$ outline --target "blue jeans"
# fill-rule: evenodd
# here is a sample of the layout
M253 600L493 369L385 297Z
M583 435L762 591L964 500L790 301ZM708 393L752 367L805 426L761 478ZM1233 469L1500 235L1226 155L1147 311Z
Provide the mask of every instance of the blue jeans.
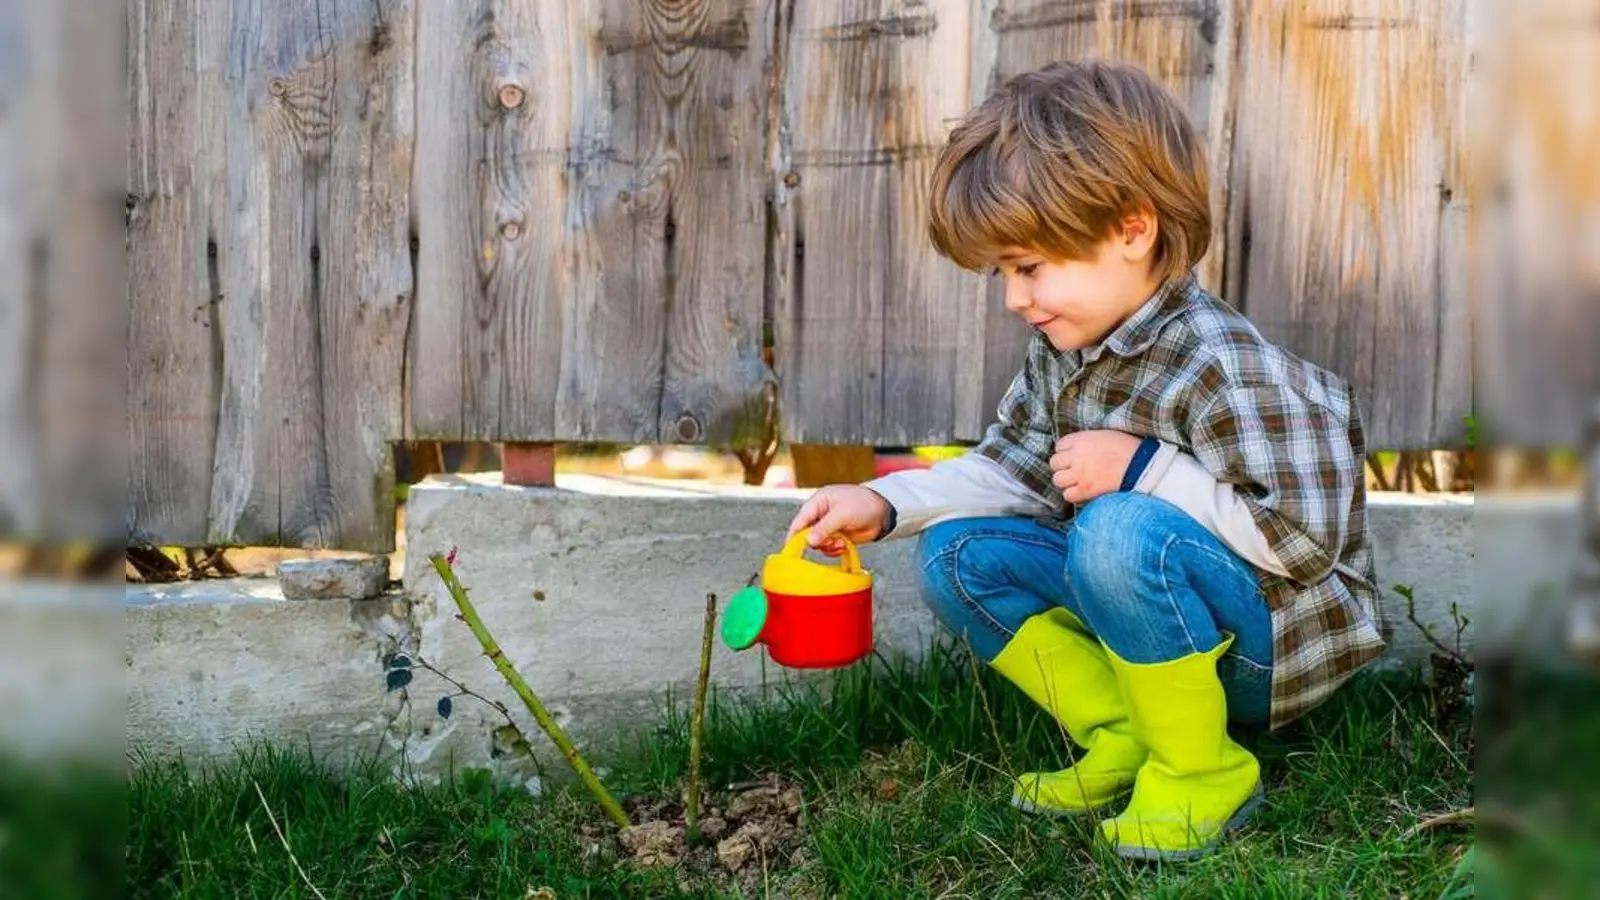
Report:
M1228 632L1235 642L1217 664L1232 721L1265 724L1270 710L1273 640L1270 613L1253 568L1191 517L1169 502L1141 494L1112 492L1079 507L1073 519L973 518L942 522L925 531L919 544L925 597L944 624L986 663L990 663L1026 620L1057 605L1071 611L1107 647L1129 663L1158 663L1217 648Z

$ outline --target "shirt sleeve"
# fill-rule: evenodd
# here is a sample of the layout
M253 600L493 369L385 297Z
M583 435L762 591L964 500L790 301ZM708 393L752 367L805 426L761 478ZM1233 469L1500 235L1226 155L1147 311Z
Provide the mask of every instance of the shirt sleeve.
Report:
M959 457L940 462L927 469L898 472L864 483L891 504L895 523L880 539L909 537L943 520L981 516L1020 515L1043 515L1051 513L1050 503L1035 494L992 460L970 452Z
M1347 539L1348 523L1364 473L1360 448L1353 445L1351 428L1339 415L1284 386L1264 385L1232 388L1217 396L1197 417L1190 437L1195 458L1217 479L1235 485L1235 496L1242 500L1290 578L1304 584L1318 583L1330 575Z

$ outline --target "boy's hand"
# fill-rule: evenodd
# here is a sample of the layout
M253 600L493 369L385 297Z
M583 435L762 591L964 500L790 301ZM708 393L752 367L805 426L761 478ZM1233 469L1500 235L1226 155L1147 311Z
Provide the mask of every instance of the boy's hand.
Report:
M889 513L889 503L875 492L859 485L841 484L821 488L806 501L790 524L787 536L791 537L802 529L810 527L809 544L831 558L844 554L845 545L839 534L858 544L869 542L882 535Z
M1138 437L1114 430L1092 430L1073 433L1058 440L1049 464L1053 474L1053 483L1061 491L1065 500L1074 504L1081 504L1107 493L1116 492L1141 441Z

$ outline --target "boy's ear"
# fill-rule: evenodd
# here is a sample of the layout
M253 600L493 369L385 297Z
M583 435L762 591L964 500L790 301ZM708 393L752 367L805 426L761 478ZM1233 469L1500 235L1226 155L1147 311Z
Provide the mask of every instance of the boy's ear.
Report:
M1153 212L1145 209L1125 216L1120 225L1119 246L1125 259L1130 262L1141 262L1153 256L1158 230L1158 221Z

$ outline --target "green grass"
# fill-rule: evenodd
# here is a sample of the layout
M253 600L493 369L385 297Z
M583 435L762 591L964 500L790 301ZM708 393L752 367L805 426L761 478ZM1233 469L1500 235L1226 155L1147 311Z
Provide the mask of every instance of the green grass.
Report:
M1406 681L1366 679L1285 732L1241 735L1263 762L1270 802L1251 827L1214 857L1186 867L1123 863L1091 849L1089 825L1026 818L1008 807L1008 772L1067 764L1058 730L1013 688L948 654L915 668L876 664L846 673L827 689L790 687L763 706L718 701L708 715L705 766L708 784L722 784L776 769L805 787L804 859L797 867L777 858L759 886L779 895L864 897L1025 896L1181 897L1442 896L1470 843L1470 831L1447 826L1411 832L1417 822L1472 804L1470 722L1465 714L1442 712L1432 690ZM400 788L373 774L341 783L298 754L260 748L223 769L189 773L169 764L141 764L132 778L126 884L129 897L313 897L307 879L327 897L523 897L529 888L550 887L557 896L734 896L739 884L678 877L618 863L604 818L583 795L561 790L540 799L499 791L480 773L436 789ZM608 783L623 796L667 796L681 788L687 756L686 718L678 707L617 757ZM266 811L271 809L306 875L299 875Z
M71 762L42 767L35 763L23 764L12 758L0 758L0 900L49 900L117 896L124 877L122 865L126 807L122 777L103 763Z

